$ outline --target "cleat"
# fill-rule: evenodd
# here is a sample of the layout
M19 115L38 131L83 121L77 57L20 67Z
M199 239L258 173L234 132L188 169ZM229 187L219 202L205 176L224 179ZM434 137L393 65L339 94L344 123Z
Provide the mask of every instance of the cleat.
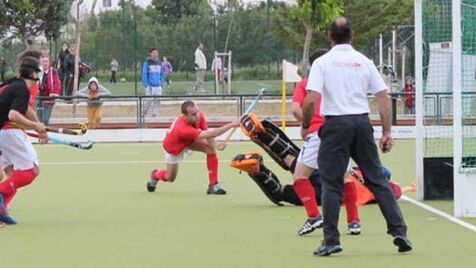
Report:
M411 251L412 249L412 245L408 238L404 236L402 236L398 235L394 237L393 244L397 246L398 248L398 252L404 252Z
M3 194L0 193L0 226L5 224L8 225L14 225L18 223L8 214L6 206L4 202L4 199Z
M304 224L298 232L298 235L302 236L310 233L314 231L315 229L320 228L322 227L323 223L323 219L322 215L320 215L315 218L309 218L306 220Z
M7 213L7 208L4 202L4 199L3 194L0 193L0 215L3 214Z
M7 225L15 225L18 223L7 213L4 213L0 214L0 226L1 224L2 223L3 223Z
M328 246L323 244L317 249L313 252L313 255L318 256L328 256L342 251L343 250L341 246L340 245L336 245Z
M225 195L226 193L226 192L222 186L218 183L214 185L209 185L208 189L206 193L208 194L219 195Z
M147 183L147 191L150 192L154 192L156 189L158 181L155 177L154 175L157 170L154 170L151 172L150 179Z
M359 235L361 232L361 225L359 221L352 221L352 222L348 224L347 234L352 235Z

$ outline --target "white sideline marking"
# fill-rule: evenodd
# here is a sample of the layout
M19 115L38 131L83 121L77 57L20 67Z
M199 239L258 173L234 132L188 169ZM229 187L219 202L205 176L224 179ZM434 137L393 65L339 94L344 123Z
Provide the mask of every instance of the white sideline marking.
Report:
M97 165L118 164L134 164L155 163L161 163L165 165L166 161L160 160L144 160L132 161L128 160L130 161L88 161L60 162L40 162L40 166L44 166L46 165L50 166L73 165ZM206 162L206 160L189 160L187 161L182 161L182 163L201 164L207 163ZM219 160L219 163L230 162L227 160Z
M422 208L428 211L446 219L452 222L460 225L474 232L476 232L476 226L462 220L458 218L448 214L442 211L425 204L409 197L402 195L401 198L402 199Z

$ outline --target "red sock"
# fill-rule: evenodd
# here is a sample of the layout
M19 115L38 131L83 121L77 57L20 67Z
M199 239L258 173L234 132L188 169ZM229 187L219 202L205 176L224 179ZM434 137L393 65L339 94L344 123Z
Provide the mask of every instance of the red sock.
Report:
M209 175L209 185L214 185L218 183L218 158L216 154L214 153L210 154L207 154L207 167Z
M298 179L294 181L293 187L296 193L300 199L304 206L307 214L309 218L314 218L320 215L316 200L315 193L314 189L308 178L302 178L298 178Z
M166 178L166 169L161 169L159 170L155 170L154 174L153 175L153 179L163 181L167 181Z
M352 182L348 182L344 183L344 188L343 201L346 209L347 215L347 222L349 223L353 221L359 221L357 202L357 194L356 189L355 182L351 181Z
M33 169L27 170L17 170L13 171L11 175L4 181L0 183L0 192L4 198L5 207L7 207L15 195L18 189L28 185L35 179L36 175Z

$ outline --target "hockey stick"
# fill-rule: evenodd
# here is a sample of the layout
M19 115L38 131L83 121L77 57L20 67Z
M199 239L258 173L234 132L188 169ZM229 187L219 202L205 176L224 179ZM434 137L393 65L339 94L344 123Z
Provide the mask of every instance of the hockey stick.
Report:
M86 124L84 123L80 123L79 125L78 123L79 130L75 129L65 128L61 128L47 127L47 131L50 132L63 134L72 135L84 135L87 131L88 129Z
M92 148L94 143L92 140L90 140L83 142L76 142L68 140L62 138L49 136L48 139L49 141L54 143L61 144L74 147L79 149L88 150ZM38 134L29 132L26 132L28 136L38 138Z
M259 100L263 95L266 90L267 89L263 88L258 92L258 94L253 101L248 107L245 112L245 114L247 114L251 112L255 107L257 104ZM224 141L225 146L227 143L233 135L238 128L236 127L232 129L232 130L228 135Z
M47 126L46 131L55 133L71 135L84 135L87 131L87 125L83 123L79 124L78 123L79 130L67 128L60 128L48 127ZM12 125L19 127L23 129L27 129L26 128L24 125L18 123L12 122Z

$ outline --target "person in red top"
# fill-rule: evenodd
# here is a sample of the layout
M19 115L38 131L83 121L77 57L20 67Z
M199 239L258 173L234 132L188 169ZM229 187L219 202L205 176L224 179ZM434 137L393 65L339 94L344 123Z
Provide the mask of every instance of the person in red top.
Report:
M38 79L40 68L38 59L30 56L25 56L20 58L19 63L19 76L11 80L10 83L2 87L0 91L0 149L2 153L0 159L3 166L11 170L7 172L8 178L0 183L0 224L16 224L16 222L8 213L8 205L15 195L18 189L29 185L39 174L37 155L25 132L21 129L12 126L11 121L22 125L26 128L34 129L39 134L40 142L44 142L48 139L45 126L41 123L30 119L28 115L30 95L30 88Z
M414 114L415 95L414 84L413 78L411 76L407 76L405 81L405 85L402 91L403 91L404 109L404 114Z
M232 122L215 129L209 130L205 116L192 101L185 101L181 106L181 115L176 118L169 129L163 142L163 147L166 159L166 169L153 170L151 174L150 179L147 183L147 189L150 193L155 191L158 181L171 182L175 181L178 171L178 165L184 159L184 155L190 151L199 151L205 153L207 156L206 160L209 177L209 184L207 194L227 194L218 182L218 159L216 150L225 150L226 143L216 143L214 139L234 127L238 127L240 123L239 118Z
M308 218L305 222L303 226L298 232L299 236L311 233L316 229L322 227L323 222L323 218L319 211L316 198L315 190L309 179L314 170L318 169L317 161L320 139L317 133L324 122L324 118L321 116L320 111L321 98L318 98L314 106L314 112L309 126L305 126L308 128L307 135L307 139L304 143L299 155L293 177L294 181L293 188L305 207ZM343 202L347 212L348 234L357 235L362 231L358 214L357 201L357 194L354 182L346 175L344 187L344 198ZM300 122L302 121L302 107L307 94L306 89L308 79L305 78L297 84L293 94L292 112L295 118ZM309 60L311 66L315 59L325 54L328 50L318 50L310 55Z
M40 63L42 68L42 72L40 73L39 96L44 97L41 101L38 107L38 114L41 122L48 125L52 112L54 104L55 103L54 98L45 98L48 97L56 97L60 95L62 90L61 82L58 71L54 67L50 65L49 54L43 54L40 58Z
M28 84L29 98L28 103L28 107L25 116L28 119L35 122L40 122L36 114L36 98L39 93L39 88L38 79L33 82ZM44 54L40 51L35 49L30 49L24 51L18 55L17 60L17 65L19 65L25 58L30 57L38 60ZM3 178L3 172L9 177L13 171L13 165L7 165L0 160L0 182ZM16 76L6 81L1 85L0 84L0 89L6 87L20 78L21 78L21 74L17 74ZM10 121L6 121L3 128L8 129L19 129L20 127L12 125ZM40 142L43 143L47 142L47 138L42 134L41 135ZM9 201L8 199L5 205L8 205Z

